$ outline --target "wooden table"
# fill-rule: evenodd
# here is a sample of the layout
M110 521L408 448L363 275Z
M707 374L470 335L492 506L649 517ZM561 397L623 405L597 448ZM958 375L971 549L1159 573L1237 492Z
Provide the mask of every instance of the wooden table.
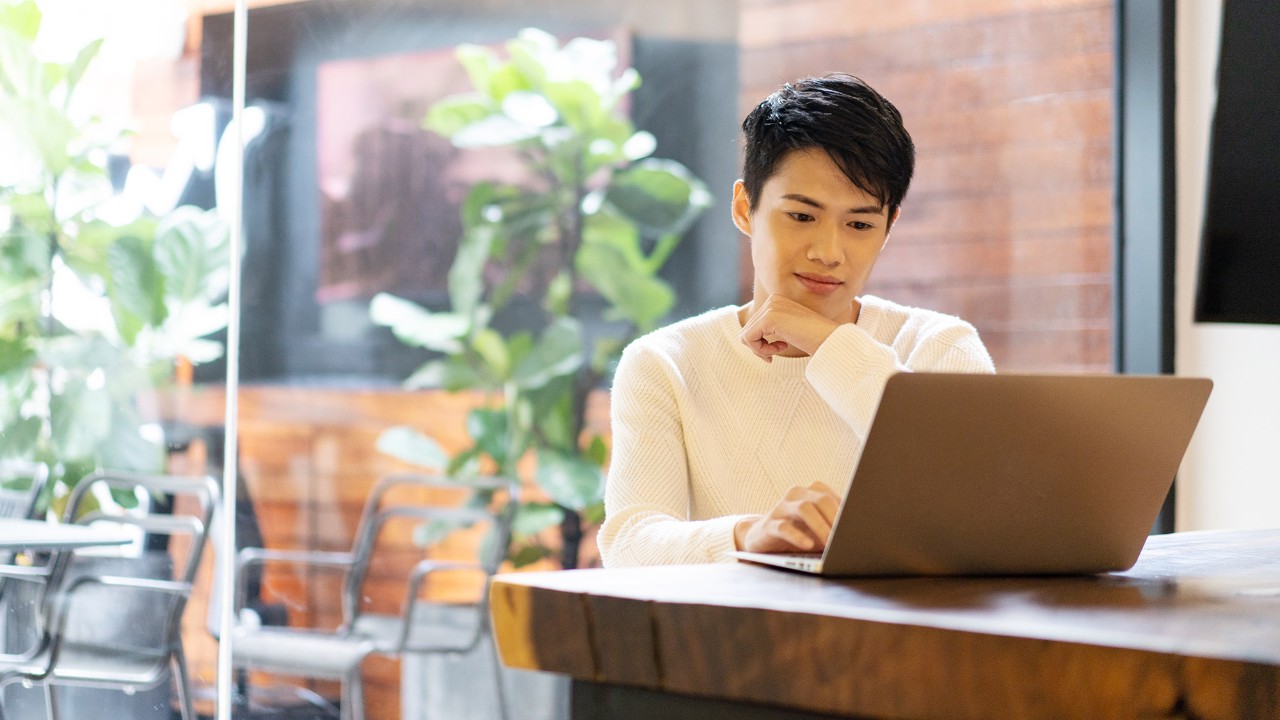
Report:
M59 550L98 546L124 545L133 539L122 530L114 528L109 530L88 526L48 522L35 520L0 518L0 550L13 551Z
M828 580L741 564L509 574L496 577L490 591L495 635L505 665L572 676L574 717L755 718L871 717L902 718L1280 718L1280 530L1183 533L1151 537L1138 563L1129 572L1092 576L1033 578L925 578Z

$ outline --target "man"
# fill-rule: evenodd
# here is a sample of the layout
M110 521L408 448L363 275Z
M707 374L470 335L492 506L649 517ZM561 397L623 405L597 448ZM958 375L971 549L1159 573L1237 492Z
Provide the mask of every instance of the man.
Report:
M733 185L732 220L750 242L754 276L753 298L746 306L719 308L656 331L630 344L620 361L612 393L614 447L605 500L607 516L597 539L605 566L728 561L730 551L813 552L822 550L858 458L885 382L892 373L914 371L995 372L991 359L972 326L956 318L861 293L898 217L914 168L914 147L896 107L859 79L835 73L786 85L757 106L744 121L744 176Z

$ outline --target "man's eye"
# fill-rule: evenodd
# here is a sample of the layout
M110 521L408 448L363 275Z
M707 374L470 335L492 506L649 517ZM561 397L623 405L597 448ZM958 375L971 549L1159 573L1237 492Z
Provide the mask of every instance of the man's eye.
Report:
M873 229L874 226L872 224L860 221L855 221L850 223L849 222L849 226L856 230L863 231Z
M787 214L789 214L791 218L799 222L810 222L814 220L813 216L805 213L797 212L791 212Z

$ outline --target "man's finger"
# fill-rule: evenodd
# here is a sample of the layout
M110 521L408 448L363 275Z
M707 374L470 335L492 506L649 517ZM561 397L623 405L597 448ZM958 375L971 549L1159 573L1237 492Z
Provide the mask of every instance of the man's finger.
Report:
M815 546L813 538L797 527L793 521L780 518L776 523L773 534L784 543L802 551L812 550Z
M797 516L814 536L823 542L829 537L831 529L831 523L814 503L802 502L797 509Z

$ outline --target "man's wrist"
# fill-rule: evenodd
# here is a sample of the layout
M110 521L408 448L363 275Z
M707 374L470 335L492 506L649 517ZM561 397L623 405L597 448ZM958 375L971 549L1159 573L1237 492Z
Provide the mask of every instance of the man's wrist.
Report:
M740 551L745 549L746 537L751 527L754 523L758 516L748 516L740 519L734 524L733 531L733 537L735 549Z

